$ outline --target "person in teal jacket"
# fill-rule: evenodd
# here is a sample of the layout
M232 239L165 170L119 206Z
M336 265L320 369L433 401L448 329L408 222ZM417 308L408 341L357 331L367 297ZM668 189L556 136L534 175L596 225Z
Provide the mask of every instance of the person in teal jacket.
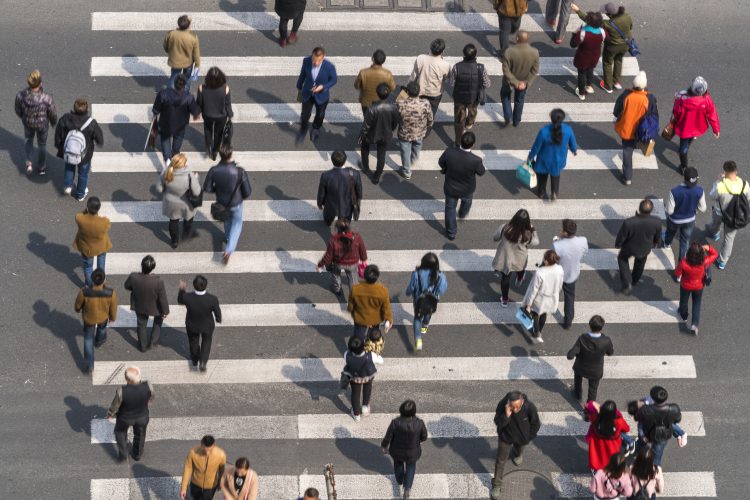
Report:
M563 122L565 118L565 112L561 109L557 108L552 110L550 114L551 124L543 127L538 133L527 160L532 165L537 177L537 197L542 198L546 197L546 186L548 177L551 177L551 200L555 201L559 195L559 181L561 172L566 167L568 149L577 156L577 143L572 128Z
M415 341L415 351L422 351L422 336L427 333L432 313L436 310L439 299L446 292L448 284L446 276L439 268L439 260L435 253L429 252L422 257L420 265L413 271L405 295L413 297L414 309L414 318L413 322Z

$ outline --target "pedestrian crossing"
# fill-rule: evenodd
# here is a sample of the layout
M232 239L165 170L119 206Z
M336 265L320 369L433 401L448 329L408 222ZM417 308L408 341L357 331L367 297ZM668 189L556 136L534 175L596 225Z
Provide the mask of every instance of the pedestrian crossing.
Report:
M174 455L173 445L184 452L207 432L245 452L260 475L262 499L296 498L309 485L325 492L324 478L288 451L304 443L335 447L337 454L320 454L320 463L346 461L346 473L336 474L338 498L369 500L400 497L395 478L376 466L366 466L371 457L346 452L362 441L375 450L398 406L383 406L358 424L336 406L349 397L316 398L291 412L275 410L275 399L291 398L296 388L319 387L322 394L337 387L345 346L337 344L335 353L315 343L330 330L344 331L352 324L344 302L310 300L290 282L281 301L268 298L267 279L282 273L312 277L325 246L282 245L277 233L308 231L323 219L314 199L316 185L307 186L307 198L292 198L269 186L300 186L310 178L302 175L329 169L332 149L347 149L348 166L358 166L359 153L350 137L334 136L316 150L289 150L257 132L298 122L300 105L292 102L248 102L244 90L257 85L260 78L297 76L300 57L255 56L253 46L240 56L204 56L202 66L218 65L232 78L236 130L252 139L235 143L237 163L252 173L253 197L244 203L245 236L254 242L251 251L241 244L226 267L220 253L191 243L189 251L163 251L163 241L131 240L125 253L115 240L105 268L112 282L137 269L144 254L154 255L164 280L207 274L214 292L223 281L242 291L239 295L221 296L223 322L218 325L207 373L189 370L189 361L161 347L144 354L103 351L98 354L91 381L106 399L122 380L125 367L136 364L157 390L147 435L147 451L141 463L170 461L174 466L123 472L120 478L95 478L90 481L91 500L178 498L182 455ZM391 285L394 274L411 272L425 251L435 251L446 273L473 273L489 282L497 281L490 267L495 251L488 237L520 208L526 208L539 228L558 227L561 218L573 218L592 231L578 286L574 335L556 328L561 312L548 318L546 349L532 349L517 323L515 305L504 309L488 286L465 296L470 284L449 274L449 289L430 325L452 331L457 342L476 347L471 357L437 349L419 356L391 341L377 375L378 393L414 394L430 434L430 443L476 440L494 451L497 432L493 422L496 399L521 384L541 411L540 442L531 446L546 454L563 447L570 456L586 456L582 437L589 429L578 408L552 398L571 386L572 363L563 356L593 314L603 314L609 327L628 331L616 337L616 355L607 359L600 397L641 397L656 382L684 387L700 377L692 351L684 346L661 351L650 337L670 335L678 326L675 295L665 290L623 300L606 295L598 275L617 271L617 249L611 248L619 221L633 214L643 194L653 197L656 217L665 218L663 202L649 192L606 189L623 163L620 149L591 148L604 145L597 137L612 120L613 102L580 102L573 97L528 96L523 122L548 123L551 108L562 107L579 134L579 154L569 156L567 170L586 179L578 189L554 203L520 197L475 199L466 224L486 224L487 247L461 245L462 229L453 247L436 234L417 240L421 226L443 224L443 189L414 193L403 180L402 192L364 185L361 220L353 224L368 243L368 262L379 265L384 283L391 286L395 334L411 340L412 302ZM436 36L482 34L496 44L497 16L493 13L394 13L306 12L303 30L318 33L351 34L375 41L398 31L415 35L409 50L416 54ZM113 148L96 152L94 171L101 184L102 214L110 218L119 234L140 226L167 228L160 201L155 198L113 196L131 177L150 185L163 168L162 154ZM90 59L90 76L118 78L166 77L167 69L157 33L174 28L178 12L92 12L92 31L131 33L133 37L154 37L154 51L116 54L99 52ZM411 499L487 498L492 474L480 462L464 460L448 447L424 452ZM210 40L219 33L274 32L279 20L272 12L209 12L189 12L205 53L220 53ZM101 94L93 99L93 116L117 137L133 135L142 145L143 125L151 120L151 103L125 94L113 99ZM490 172L511 172L525 159L538 127L534 124L511 138L500 132L482 140L476 151ZM715 472L700 470L670 459L663 498L717 498ZM523 465L550 478L563 498L590 497L584 459ZM333 100L328 107L324 127L357 125L362 121L360 103ZM350 56L331 56L341 76L352 76L369 65L372 46L352 44ZM314 328L302 354L292 346L256 347L256 333L292 332L301 341L306 327ZM683 427L697 447L707 440L706 419L701 408L683 404ZM412 182L436 172L443 144L425 142ZM666 276L676 265L671 249L657 249L646 260L647 277ZM91 445L101 448L113 446L113 424L97 415L89 420ZM575 75L571 56L541 58L541 76ZM185 145L190 170L205 173L213 164L196 143ZM137 321L122 298L117 320L109 326L130 337ZM387 58L386 66L398 77L410 74L415 56L397 55ZM499 351L479 341L498 325L514 325ZM501 105L489 100L476 117L480 124L503 122ZM634 170L645 177L658 174L657 158L634 154ZM172 304L163 329L184 329L185 308ZM550 31L541 14L527 14L521 27L539 34ZM452 132L453 103L443 101L435 121ZM496 95L501 67L497 59L484 57ZM207 200L196 214L196 226L212 228ZM642 69L635 58L625 58L623 74L632 75ZM401 167L399 153L389 150L385 171ZM466 390L465 400L453 400L443 395L452 387ZM541 260L544 248L529 251L529 267ZM254 452L261 443L273 444L273 457ZM241 348L222 343L224 334L242 339ZM235 402L243 397L263 412L250 411ZM499 184L497 178L486 174L482 182ZM569 31L581 25L573 16ZM280 457L289 457L279 474ZM223 405L235 409L225 416ZM368 235L380 243L371 247Z

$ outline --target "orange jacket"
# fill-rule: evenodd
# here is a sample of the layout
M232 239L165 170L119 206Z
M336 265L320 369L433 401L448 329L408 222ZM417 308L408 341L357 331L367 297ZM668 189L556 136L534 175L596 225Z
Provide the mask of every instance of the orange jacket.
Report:
M615 108L615 115L619 117L615 123L615 130L623 140L631 140L635 138L636 130L640 121L647 112L649 104L648 101L648 91L633 89L623 98L621 109L618 102ZM617 115L618 110L621 113Z

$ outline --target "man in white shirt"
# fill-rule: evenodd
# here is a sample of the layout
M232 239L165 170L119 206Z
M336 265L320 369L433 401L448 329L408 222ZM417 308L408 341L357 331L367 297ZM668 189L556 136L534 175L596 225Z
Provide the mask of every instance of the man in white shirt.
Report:
M434 118L442 97L444 80L448 77L450 70L450 64L444 60L442 55L445 49L445 43L443 39L438 38L431 43L430 48L430 54L423 54L418 56L415 62L410 81L417 81L421 90L420 97L429 100Z
M587 239L581 236L576 236L577 228L576 222L570 219L564 219L562 222L562 231L560 236L553 239L553 248L560 258L560 264L563 268L564 274L563 280L564 310L564 314L563 329L569 329L574 319L575 285L580 273L582 260L589 250Z

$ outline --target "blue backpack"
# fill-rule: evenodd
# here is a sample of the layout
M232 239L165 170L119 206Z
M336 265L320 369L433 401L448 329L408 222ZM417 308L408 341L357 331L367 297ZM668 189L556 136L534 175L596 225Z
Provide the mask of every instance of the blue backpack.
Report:
M636 137L639 142L647 144L653 139L660 134L659 118L655 96L648 94L648 109L645 115L641 119L636 129Z

